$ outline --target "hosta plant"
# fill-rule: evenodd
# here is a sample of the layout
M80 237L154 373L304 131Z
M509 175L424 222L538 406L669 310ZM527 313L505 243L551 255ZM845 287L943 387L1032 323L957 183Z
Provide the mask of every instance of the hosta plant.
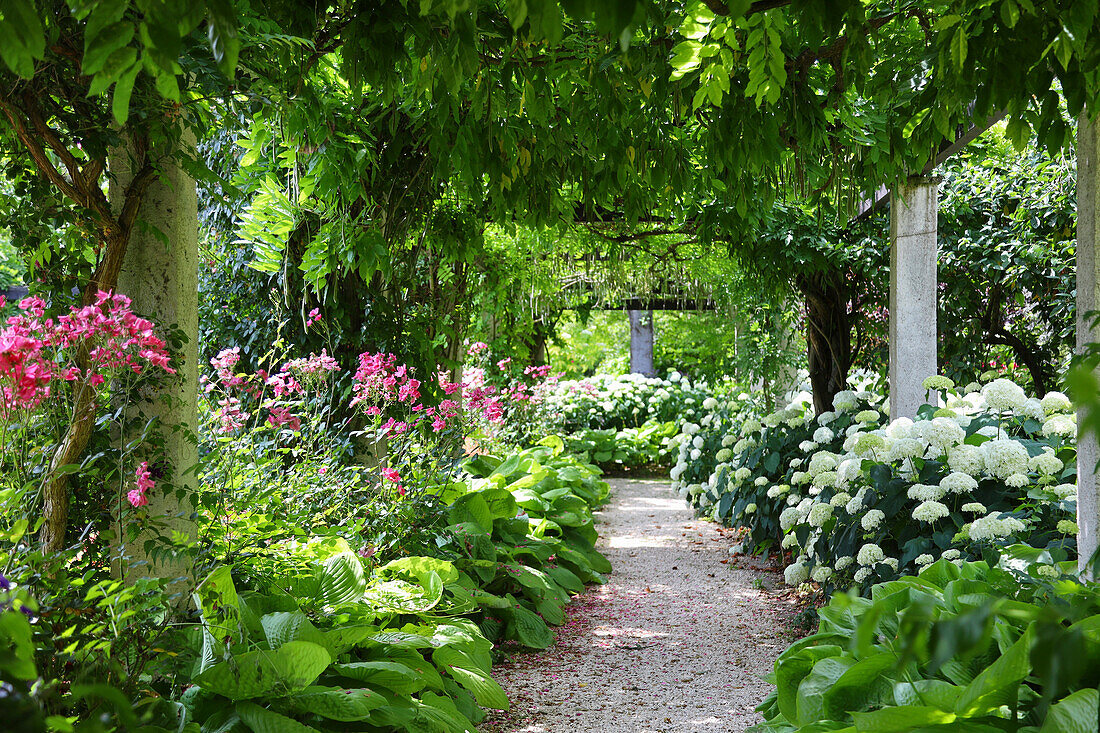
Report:
M842 731L849 733L891 733L947 731L974 733L1059 733L1097 730L1100 675L1100 593L1095 585L1081 583L1075 576L1075 563L1062 561L1064 554L1017 545L982 562L937 561L914 576L874 585L869 598L837 593L821 611L818 632L793 644L778 657L771 680L777 687L758 709L767 722L752 729L758 733Z

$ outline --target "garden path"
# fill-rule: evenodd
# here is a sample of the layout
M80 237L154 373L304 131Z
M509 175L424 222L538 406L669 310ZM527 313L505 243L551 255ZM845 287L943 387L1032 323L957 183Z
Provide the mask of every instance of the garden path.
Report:
M753 710L772 688L763 680L778 655L793 638L789 623L796 610L791 602L769 589L782 586L781 576L730 552L736 534L695 517L664 480L613 479L611 503L598 514L600 547L615 568L606 585L593 587L569 604L567 623L557 630L557 643L543 652L517 654L492 670L513 703L510 713L493 713L479 729L485 733L639 733L739 733L760 720Z

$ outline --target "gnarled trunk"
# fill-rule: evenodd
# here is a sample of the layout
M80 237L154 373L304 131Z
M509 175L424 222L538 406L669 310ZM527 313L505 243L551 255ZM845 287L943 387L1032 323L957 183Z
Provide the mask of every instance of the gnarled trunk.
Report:
M851 319L848 308L849 298L843 277L840 273L816 274L800 276L797 280L797 286L805 298L806 310L806 333L808 365L815 412L819 414L832 409L833 396L847 388L847 377L852 361L851 338Z

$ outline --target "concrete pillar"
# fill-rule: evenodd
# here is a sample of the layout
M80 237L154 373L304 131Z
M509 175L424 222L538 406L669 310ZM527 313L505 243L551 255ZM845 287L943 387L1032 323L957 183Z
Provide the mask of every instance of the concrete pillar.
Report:
M631 372L651 376L655 374L653 359L654 345L653 311L629 310L630 328L630 364Z
M889 373L891 418L906 417L915 418L918 408L930 399L921 382L937 373L937 301L938 291L937 262L938 178L914 177L896 187L891 193L891 273L889 307Z
M172 161L170 148L154 151L162 175L146 191L119 276L117 291L130 297L135 312L154 321L163 335L171 328L180 329L188 341L172 353L176 376L134 408L140 419L156 418L164 436L163 447L146 455L135 455L131 463L148 460L156 485L149 493L148 513L157 530L145 529L125 547L128 560L122 575L150 575L190 579L191 566L180 560L153 561L145 546L149 538L176 533L194 539L193 507L188 499L195 489L196 481L193 470L199 459L194 435L197 431L198 360L198 227L196 181ZM109 163L112 178L110 194L115 201L131 180L135 162L132 149L126 143L111 152ZM187 131L179 143L194 155L195 138ZM132 484L133 466L127 466L126 475Z
M1082 353L1089 345L1100 342L1100 329L1089 326L1089 314L1100 309L1100 259L1097 255L1097 242L1100 237L1100 181L1100 140L1097 133L1097 121L1089 121L1085 110L1078 119L1077 140L1077 221L1076 274L1077 308L1076 325L1078 353ZM1078 492L1077 508L1079 567L1084 573L1088 561L1097 550L1100 515L1096 466L1100 455L1100 444L1095 433L1079 434L1077 450ZM1082 424L1085 417L1083 409L1078 411L1078 422Z

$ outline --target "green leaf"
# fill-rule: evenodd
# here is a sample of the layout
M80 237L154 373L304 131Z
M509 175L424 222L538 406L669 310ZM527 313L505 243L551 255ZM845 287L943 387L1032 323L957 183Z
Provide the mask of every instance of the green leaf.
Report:
M331 720L348 722L362 720L368 717L371 711L386 704L386 698L375 691L363 688L353 689L319 686L311 686L291 697L290 706L298 712L313 713Z
M230 659L210 667L194 678L195 683L215 693L233 700L238 700L275 695L280 696L304 689L315 681L331 662L329 652L319 644L303 641L293 641L274 651L260 650L235 655Z
M331 672L338 675L391 690L398 695L407 695L424 689L427 683L425 676L406 664L394 661L366 661L332 665Z
M241 606L236 589L233 583L230 566L220 566L210 573L196 589L193 595L194 601L201 614L204 643L200 664L200 671L206 669L225 656L227 650L241 638Z
M1049 708L1040 733L1095 733L1098 728L1098 721L1100 714L1100 694L1094 687L1074 692Z
M322 562L319 569L319 595L316 600L321 604L332 606L361 600L366 592L368 585L362 563L356 555L348 551L329 557Z
M956 704L955 711L962 717L975 717L996 709L1014 699L1017 694L1017 687L1030 671L1030 650L1034 627L1032 623L1018 640L994 662L980 673L966 688Z
M870 712L853 712L852 718L859 733L902 733L926 726L943 725L955 722L957 716L951 712L946 712L934 707L910 705L906 706L892 707Z
M132 22L121 20L106 27L93 38L85 36L85 49L82 60L82 73L89 76L93 75L101 70L110 55L129 44L136 32L135 26Z
M956 29L951 41L950 48L951 58L955 68L956 73L962 74L967 56L968 46L967 36L964 27L960 25Z
M553 642L554 636L545 622L534 613L520 605L516 605L513 611L513 617L510 626L517 641L530 648L541 649L548 648Z
M318 730L281 714L272 711L250 702L241 702L236 705L236 711L242 721L247 724L254 733L308 733Z
M140 64L135 62L128 70L122 73L115 85L112 103L112 111L114 118L119 125L125 124L129 114L129 108L131 96L136 77L140 70Z
M488 674L488 670L482 668L466 654L459 650L449 646L436 649L432 655L433 663L444 668L448 672L465 688L473 694L479 705L496 709L507 710L509 706L507 696L499 684Z

